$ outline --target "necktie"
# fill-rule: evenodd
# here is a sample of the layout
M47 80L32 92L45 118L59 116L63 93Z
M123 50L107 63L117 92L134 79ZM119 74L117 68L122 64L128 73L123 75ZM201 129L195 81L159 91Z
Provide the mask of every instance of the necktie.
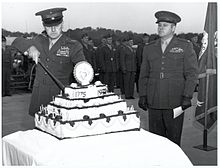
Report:
M51 42L50 40L49 49L50 50L52 48L53 44L52 40Z
M163 54L168 44L167 41L163 41L161 45L162 49Z

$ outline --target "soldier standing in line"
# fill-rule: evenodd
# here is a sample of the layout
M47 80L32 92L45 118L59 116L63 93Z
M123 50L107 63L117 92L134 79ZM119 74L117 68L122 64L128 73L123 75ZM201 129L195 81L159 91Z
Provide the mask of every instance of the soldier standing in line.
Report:
M126 45L122 49L120 55L120 65L123 75L124 84L125 94L125 99L134 99L133 94L134 96L134 94L135 76L137 67L136 66L136 58L134 49L132 48L133 44L133 40L132 38L129 38L125 41L127 41Z
M118 64L119 68L118 73L119 88L120 86L121 95L124 95L125 93L124 83L123 74L120 63L120 57L122 56L120 56L125 47L126 47L127 43L126 38L122 37L120 41L121 43L116 50L116 55L118 59Z
M12 68L12 54L10 49L6 47L6 37L2 35L2 94L3 98L5 96L11 96L10 87L10 80Z
M94 72L94 77L92 82L94 83L94 82L99 80L97 73L98 73L97 69L96 60L96 50L94 46L94 43L91 37L89 37L88 40L88 47L92 60L91 59L91 64L93 68Z
M196 55L191 42L184 39L177 38L175 35L176 24L181 21L180 17L174 13L167 11L159 11L154 15L157 19L159 39L150 43L144 47L143 56L143 61L141 67L139 82L139 94L140 98L138 103L139 107L145 110L148 109L149 119L149 131L156 134L166 137L178 145L181 146L181 137L184 117L184 113L175 118L174 119L173 109L179 107L185 110L191 106L191 101L196 84L198 73L198 65Z
M114 43L116 57L117 59L119 69L116 73L116 88L120 88L120 84L121 85L120 81L122 77L120 70L120 52L121 44L119 40L120 39L116 39Z
M54 96L60 93L60 89L59 88L43 69L41 66L38 66L38 59L50 70L53 75L65 85L70 85L70 76L72 76L73 69L75 64L81 61L85 61L85 57L83 53L83 48L81 44L77 41L71 39L64 34L63 30L63 16L62 12L66 10L66 8L53 8L45 10L36 13L35 16L41 16L44 28L45 28L46 34L41 34L34 38L30 40L22 38L16 38L12 45L21 52L26 54L33 58L37 65L36 68L36 75L33 88L31 100L29 108L29 113L32 117L39 110L41 105L45 106L51 101Z
M141 64L142 62L142 58L143 50L144 46L148 44L149 42L149 38L150 36L148 34L144 33L142 39L142 43L139 45L138 46L136 52L137 66L137 70L135 78L136 88L137 88L137 92L139 92L138 82L139 78Z
M104 72L104 84L106 84L108 85L108 89L110 92L114 92L114 88L116 80L116 73L118 70L118 64L115 52L115 49L112 44L112 35L108 34L107 36L106 34L106 41L107 41L106 45L102 47L100 52L101 58L100 57L101 63L101 71Z
M96 64L97 71L99 74L99 79L103 84L104 82L104 73L101 68L101 61L102 57L101 52L102 46L103 48L106 44L106 39L104 35L101 40L101 44L97 47L95 56Z
M94 54L94 50L92 50L92 48L89 44L89 37L87 33L86 33L82 35L81 38L81 43L83 47L83 52L86 59L91 65L95 72L95 61Z

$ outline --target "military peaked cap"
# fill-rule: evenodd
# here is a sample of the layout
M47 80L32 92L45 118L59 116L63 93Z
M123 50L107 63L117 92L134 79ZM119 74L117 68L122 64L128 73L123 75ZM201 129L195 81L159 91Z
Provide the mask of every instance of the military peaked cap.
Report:
M167 22L176 24L177 23L181 21L181 19L177 14L167 11L159 11L155 13L155 17L157 18L157 22L155 23L163 22Z
M43 25L49 27L59 25L61 22L62 24L63 19L63 15L62 12L68 9L64 8L50 8L52 9L47 9L36 13L35 15L37 16L41 16L42 18Z

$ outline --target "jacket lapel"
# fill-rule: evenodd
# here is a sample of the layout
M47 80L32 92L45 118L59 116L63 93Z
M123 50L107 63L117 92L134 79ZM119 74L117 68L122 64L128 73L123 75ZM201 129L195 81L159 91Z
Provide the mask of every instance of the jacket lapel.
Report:
M166 48L164 52L164 55L166 55L171 49L172 48L175 46L176 42L176 37L174 36L171 40L167 47Z
M43 45L41 45L43 49L47 56L49 53L49 38L44 37L43 39L42 37L41 44Z
M64 34L61 35L61 36L51 48L50 51L49 48L49 43L48 45L48 49L51 54L52 53L55 51L57 51L60 47L61 42L62 43L64 36Z
M163 54L161 46L161 39L157 39L159 40L156 40L155 44L154 44L156 48L155 52L156 51L157 51L159 55Z

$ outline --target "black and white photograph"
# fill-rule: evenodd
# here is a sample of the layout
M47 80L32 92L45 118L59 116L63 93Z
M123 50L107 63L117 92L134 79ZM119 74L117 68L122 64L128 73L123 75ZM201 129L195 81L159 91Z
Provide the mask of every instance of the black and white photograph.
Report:
M96 0L86 1L67 1L51 0L43 1L4 0L0 1L1 11L2 46L1 55L1 115L2 121L1 128L1 166L36 166L90 168L136 168L157 167L166 168L211 167L218 167L217 98L217 90L218 16L218 1L154 1L100 1Z

